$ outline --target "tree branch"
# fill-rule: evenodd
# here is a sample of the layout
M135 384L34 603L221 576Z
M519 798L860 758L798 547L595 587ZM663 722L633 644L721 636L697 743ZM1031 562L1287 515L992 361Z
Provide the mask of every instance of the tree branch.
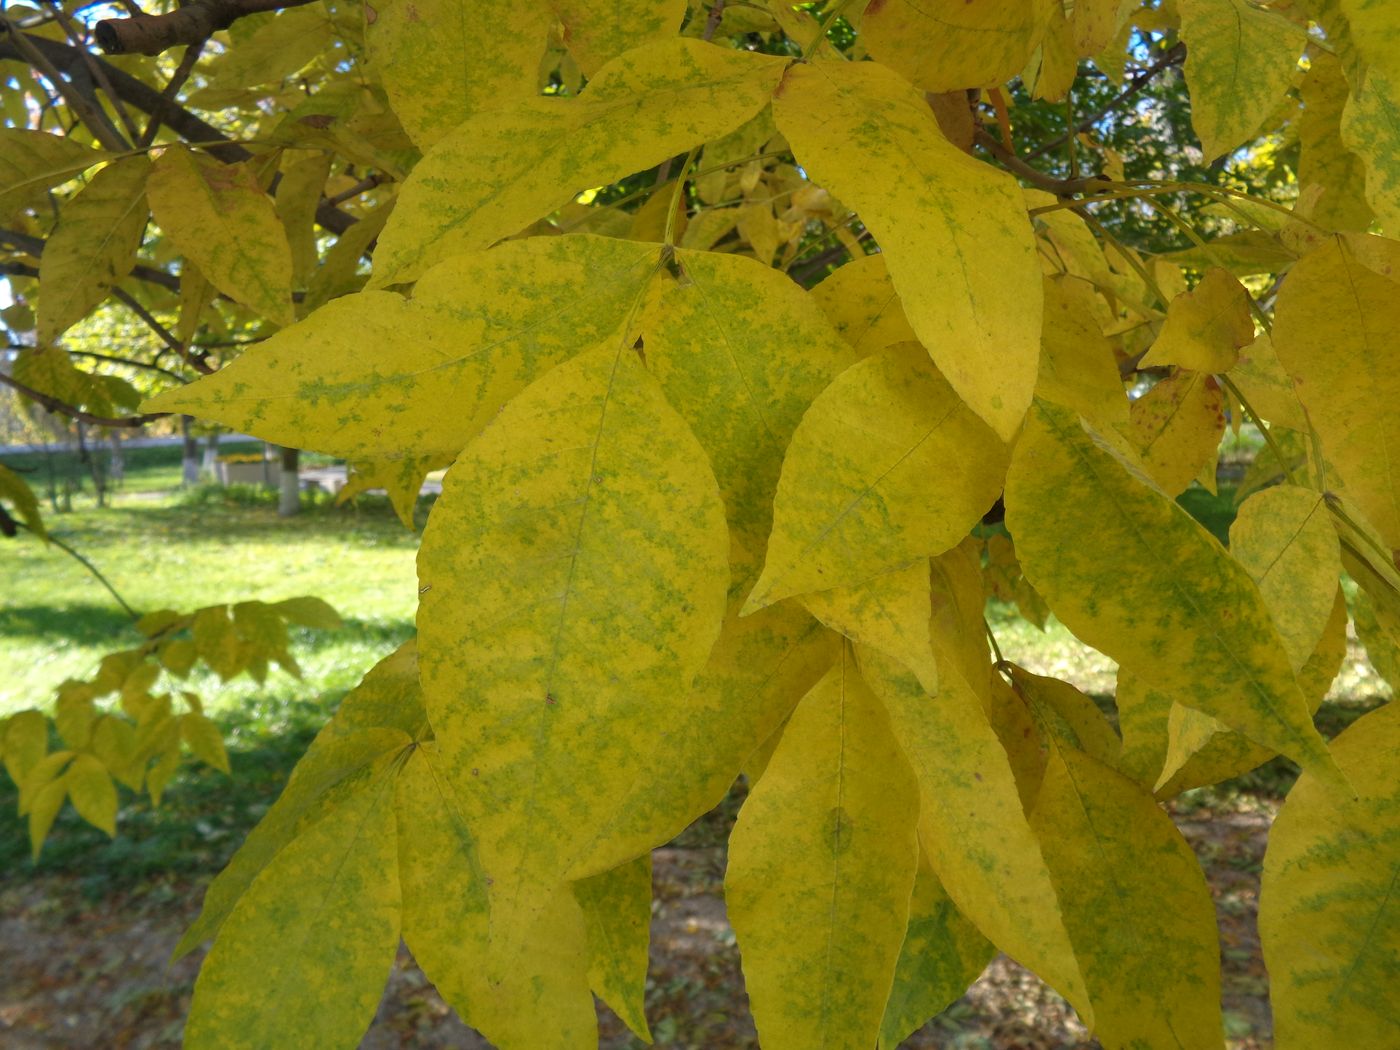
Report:
M0 371L0 383L10 387L34 401L49 411L61 414L78 421L94 425L125 428L139 427L157 419L164 418L171 413L144 414L125 417L107 417L91 414L50 395L43 393L20 382Z
M1070 196L1103 188L1108 180L1106 176L1100 175L1071 179L1060 179L1042 172L1028 164L986 131L978 129L974 141L989 152L1010 171L1036 186L1060 196Z
M42 239L0 227L0 246L23 252L36 258L42 257L46 242ZM131 272L131 276L178 293L180 288L179 278L173 274L142 264L137 264ZM38 277L38 271L21 263L8 262L1 264L5 272L23 276Z
M204 42L216 31L226 28L238 19L248 15L304 5L313 0L193 0L182 7L163 15L139 15L127 18L102 20L95 24L96 43L108 54L138 53L153 56L181 44L191 45Z

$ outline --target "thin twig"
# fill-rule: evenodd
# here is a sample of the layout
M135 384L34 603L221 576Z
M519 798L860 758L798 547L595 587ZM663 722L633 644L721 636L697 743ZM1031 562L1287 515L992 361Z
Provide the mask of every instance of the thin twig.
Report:
M1079 178L1061 179L1040 171L1028 164L994 137L980 128L976 133L974 141L988 151L1009 170L1036 186L1061 196L1069 196L1090 192L1094 189L1103 187L1110 182L1106 176L1100 175Z
M1 13L0 21L21 57L43 75L63 97L66 103L104 148L116 152L123 152L130 146L120 135L98 106L78 89L76 82L66 79L27 35L17 28Z
M56 19L73 47L81 51L84 62L97 85L101 87L111 101L114 109L127 133L128 140L133 143L137 142L138 131L120 95L116 93L102 68L88 49L85 42L63 10L58 0L50 0Z
M67 553L76 560L103 585L125 612L135 621L139 621L141 616L122 596L102 572L95 567L93 563L75 549L49 532L44 538L51 543ZM40 535L24 522L15 521L14 524L36 535Z
M137 146L141 148L149 147L153 143L167 112L171 107L178 92L188 78L199 58L205 45L205 40L188 45L179 63L161 93L160 101L149 117L146 128L137 141Z
M125 417L106 417L92 414L77 408L57 398L30 387L7 374L0 372L0 383L9 386L37 403L49 411L60 414L81 422L102 426L126 428L139 427L157 419L164 418L171 413L157 413L136 415Z

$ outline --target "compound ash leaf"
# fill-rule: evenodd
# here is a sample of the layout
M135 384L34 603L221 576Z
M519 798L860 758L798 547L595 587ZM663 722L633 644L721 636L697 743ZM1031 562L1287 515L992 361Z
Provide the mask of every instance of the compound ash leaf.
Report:
M861 672L887 711L894 733L918 780L922 803L919 816L920 842L939 880L960 911L1000 948L1036 972L1066 997L1089 1025L1093 1014L1046 863L1023 810L1012 770L979 698L954 667L940 664L940 694L930 698L912 674L873 650L860 649Z
M146 191L156 221L180 251L197 265L204 277L226 295L281 327L295 321L292 299L292 255L286 232L273 205L249 164L224 164L181 145L167 148L152 165Z
M1371 246L1366 240L1333 236L1298 262L1291 270L1277 299L1273 345L1280 362L1293 379L1297 394L1322 440L1326 458L1342 475L1349 495L1391 548L1400 547L1400 453L1400 373L1389 366L1395 331L1400 327L1400 269L1386 277L1367 266L1364 251Z
M1007 461L1007 449L992 431L967 408L917 343L900 343L847 368L812 404L789 444L774 502L774 523L762 575L746 601L745 612L757 610L789 596L856 584L905 565L913 558L940 554L960 541L997 497Z
M1022 193L1012 177L970 157L945 140L922 95L892 71L870 62L832 62L796 65L787 71L774 99L775 120L811 177L856 211L879 242L895 288L914 331L957 394L1006 441L1015 434L1033 394L1040 355L1042 302L1041 271Z
M185 1044L195 1050L246 1050L284 1044L293 1026L302 1045L355 1046L370 1024L396 954L400 935L400 898L393 782L397 754L381 757L355 793L279 851L233 907L200 971L185 1032Z
M1224 156L1254 136L1290 87L1306 40L1302 29L1281 16L1249 4L1246 0L1180 0L1181 36L1188 46L1185 75L1191 98L1191 118L1208 162Z
M1256 586L1245 571L1202 527L1064 408L1037 400L1013 456L1006 487L1007 523L1026 575L1072 632L1131 670L1150 672L1155 686L1182 703L1216 717L1257 742L1285 753L1344 788L1344 783L1310 717L1287 654ZM1096 537L1092 547L1082 543L1087 534Z
M1395 775L1395 755L1400 749L1400 705L1390 703L1362 717L1333 741L1333 753L1357 791L1358 798L1341 798L1306 770L1287 797L1270 831L1260 894L1259 926L1265 962L1270 975L1275 1037L1280 1050L1302 1050L1309 1047L1387 1045L1400 1038L1400 1021L1394 976L1400 948L1400 897L1396 891L1400 866L1400 796Z
M378 464L381 471L417 492L424 471L446 465L512 396L546 371L615 331L641 298L656 270L660 246L582 235L516 240L493 250L459 256L434 268L419 281L411 301L389 292L362 292L334 300L303 321L244 352L228 367L185 387L168 390L147 403L153 410L189 412L277 442Z
M651 166L740 126L764 107L784 68L785 60L681 38L636 47L607 64L577 98L536 97L473 117L442 139L409 175L376 249L372 288L411 281L451 254L488 247L567 203L575 194Z
M1044 34L1051 6L1043 0L989 0L975 4L962 0L884 0L869 5L862 23L862 39L874 57L926 91L941 92L1000 85L1022 73Z
M611 868L655 843L609 843L623 854L589 871L583 852L618 815L618 805L651 755L691 722L685 700L720 631L729 579L727 534L722 501L704 451L642 365L630 339L619 333L542 377L515 398L454 463L425 532L419 556L421 667L429 714L444 754L448 778L474 807L470 817L487 868L498 885L546 884ZM710 742L693 739L698 755Z
M797 706L763 775L745 803L731 837L725 891L727 909L738 938L748 994L761 1041L768 1050L797 1050L820 1046L870 1046L876 1042L902 944L918 862L918 789L879 703L857 672L849 651Z
M587 925L589 986L624 1022L638 1038L650 1044L651 1037L645 1014L646 979L649 960L650 926L652 907L652 861L649 853L612 869L574 883L573 890Z
M1220 1000L1220 950L1213 900L1194 852L1148 790L1089 755L1059 742L1053 744L1031 821L1050 872L1094 1011L1096 1035L1107 1048L1157 1047L1224 1048Z
M41 344L51 343L101 301L111 288L132 270L149 213L145 198L145 186L151 163L143 156L121 158L100 170L80 193L63 206L58 227L46 242L40 263L40 292L36 333Z

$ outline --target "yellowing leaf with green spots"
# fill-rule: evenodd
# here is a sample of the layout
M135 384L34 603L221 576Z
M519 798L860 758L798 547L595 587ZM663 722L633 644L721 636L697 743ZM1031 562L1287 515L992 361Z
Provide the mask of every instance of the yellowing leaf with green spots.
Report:
M1358 793L1356 798L1340 797L1306 771L1290 792L1273 825L1264 861L1259 916L1260 937L1270 977L1275 1041L1280 1050L1301 1050L1312 1047L1389 1045L1400 1037L1395 975L1400 949L1400 903L1395 895L1396 873L1400 868L1400 795L1395 774L1395 756L1400 749L1400 707L1391 703L1360 718L1333 742L1333 753Z
M1179 0L1181 35L1188 47L1185 75L1190 94L1192 125L1200 138L1207 162L1224 156L1254 137L1291 85L1305 41L1303 29L1279 15L1241 0Z
M68 137L13 127L2 127L0 131L0 220L7 220L20 211L43 200L47 190L68 180L107 158L108 154L81 144Z
M506 0L491 0L465 7L456 0L383 0L373 6L375 16L366 18L370 58L395 112L417 146L426 150L470 117L537 94L539 66L546 47L552 15L547 4L521 4Z
M601 67L624 52L651 39L677 35L687 7L686 0L550 0L563 29L563 36L569 50L586 76L595 76Z
M389 292L363 292L333 301L305 320L246 351L231 365L186 387L169 390L147 403L156 411L188 411L271 440L380 464L379 473L416 493L426 470L446 465L510 398L551 368L616 330L636 307L655 272L660 247L577 234L561 238L532 238L452 259L424 275L410 300Z
M1344 145L1341 134L1341 121L1348 98L1348 86L1341 62L1335 55L1319 51L1309 54L1309 70L1300 87L1303 109L1297 122L1300 151L1297 177L1301 190L1313 185L1321 186L1324 192L1312 211L1312 218L1330 229L1365 230L1374 216L1365 196L1366 168L1360 156Z
M1289 755L1341 787L1343 783L1299 691L1287 653L1254 582L1202 527L1065 409L1037 401L1013 456L1006 487L1007 520L1025 573L1060 619L1079 637L1123 665L1152 675L1155 686L1181 703L1214 716L1259 743Z
M1118 428L1141 458L1142 469L1169 495L1178 495L1208 465L1213 463L1225 427L1223 394L1214 376L1199 372L1176 371L1131 404L1128 424Z
M1022 72L1043 35L1051 7L1045 0L988 0L974 4L963 0L875 0L864 12L862 39L874 57L924 90L938 92L969 88L999 86Z
M99 171L82 191L63 207L59 225L46 243L39 268L43 292L39 301L37 333L40 343L50 343L97 305L132 269L149 214L144 191L150 163L144 156L120 158Z
M185 1033L185 1044L193 1049L248 1050L284 1043L290 1029L304 1045L353 1046L369 1027L396 954L400 932L400 903L393 779L397 754L379 759L373 772L353 795L283 848L250 885L222 925L214 945L201 968Z
M928 864L927 858L922 856L909 905L909 921L880 1031L879 1050L894 1050L918 1029L960 997L980 975L997 951L959 911Z
M1022 195L1013 178L968 156L945 139L922 96L896 74L873 62L830 62L792 66L785 75L774 99L774 116L804 170L857 213L877 239L910 324L958 395L1005 440L1015 433L1033 393L1040 354L1042 294L1040 268Z
M960 911L997 946L1041 976L1068 999L1088 1025L1093 1014L1044 859L1025 816L1010 765L977 695L953 667L940 666L940 693L929 697L912 674L870 649L860 649L861 673L885 707L896 737L918 780L922 803L919 816L920 842L939 880Z
M1094 1008L1095 1034L1105 1047L1177 1047L1204 1050L1224 1047L1220 1000L1220 949L1212 896L1191 847L1145 788L1072 746L1054 743L1031 820L1056 889L1064 918Z
M1387 364L1400 321L1400 282L1370 270L1349 240L1333 237L1295 264L1284 283L1277 301L1273 345L1321 439L1326 458L1341 474L1349 495L1391 548L1400 547L1400 470L1393 466L1400 458L1400 414L1394 410L1400 396L1400 374Z
M1198 372L1223 373L1234 367L1240 348L1249 345L1255 337L1249 294L1239 280L1223 269L1216 267L1208 270L1194 288L1175 297L1169 305L1164 326L1141 363L1142 367L1173 365Z
M577 98L538 97L474 117L441 140L408 177L376 250L372 286L413 281L436 262L459 252L485 248L567 203L576 193L641 170L740 126L763 107L782 73L784 60L678 38L637 48L607 64Z
M789 444L774 503L774 523L762 576L747 600L745 611L757 610L789 596L859 583L908 563L913 558L941 553L960 541L997 497L1006 458L1006 447L963 403L917 344L904 342L863 360L843 372L812 404Z
M835 271L812 290L812 295L836 329L863 357L898 342L913 341L917 338L906 317L882 255L876 254L855 259Z
M586 875L617 865L654 843L605 840L601 848L622 854L588 872L584 852L618 815L617 799L686 714L682 703L719 633L729 579L728 539L721 496L703 450L643 366L630 340L618 334L548 373L515 398L454 463L424 535L419 557L421 669L428 710L454 786L471 794L469 817L491 877L508 885ZM674 712L665 721L648 717L660 703Z
M644 323L644 358L665 394L704 447L724 497L732 534L735 587L752 583L760 567L784 453L807 408L836 375L854 361L854 355L827 322L810 296L781 272L735 255L679 250L675 256L682 272L675 281L662 275L663 291Z
M1069 683L1052 677L1037 675L1013 664L1009 666L1016 692L1033 711L1036 718L1045 728L1045 735L1083 753L1105 767L1116 768L1121 747L1120 738L1093 700Z
M650 853L613 869L574 883L574 893L587 924L589 986L627 1025L638 1037L649 1043L651 1038L645 1014L645 998L649 951L652 896L652 863Z
M1112 347L1102 330L1095 311L1096 294L1092 285L1082 279L1064 276L1046 278L1044 282L1045 307L1042 346L1036 390L1038 396L1073 409L1103 427L1127 422L1129 405L1122 377L1115 362Z
M290 325L294 319L291 295L292 257L286 234L272 202L263 191L250 164L225 164L181 146L167 148L153 164L147 183L147 195L157 223L183 254L196 263L204 277L228 297L246 306L278 325Z
M1396 58L1400 41L1400 21L1393 6L1374 0L1341 0L1337 5L1346 19L1345 43L1355 48L1355 58L1347 70L1351 93L1342 116L1342 135L1345 145L1363 158L1365 166L1366 197L1377 218L1392 237L1400 224L1400 125L1400 59Z
M915 673L923 687L931 693L937 693L938 671L931 640L930 567L927 558L919 558L908 566L885 573L857 584L805 594L801 600L810 612L828 626L855 641L892 657Z
M747 991L761 1042L770 1050L872 1045L877 1038L905 932L919 855L916 828L919 812L919 791L879 703L858 675L852 654L847 653L797 706L763 775L747 798L731 837L725 885L726 909L738 937Z
M1291 379L1278 359L1269 333L1260 333L1252 343L1242 349L1237 363L1229 375L1251 407L1265 420L1290 429L1307 432L1309 425Z

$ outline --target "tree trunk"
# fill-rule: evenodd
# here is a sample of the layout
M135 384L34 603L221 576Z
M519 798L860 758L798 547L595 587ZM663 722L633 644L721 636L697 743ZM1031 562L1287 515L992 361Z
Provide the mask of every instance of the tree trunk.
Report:
M216 428L206 436L200 471L201 476L206 476L208 480L217 481L218 477L217 461L220 438L220 431Z
M124 481L124 450L116 429L109 429L107 434L109 446L108 473L110 485L114 487L120 487Z
M192 432L191 424L192 420L190 416L181 416L181 425L183 440L182 471L182 486L188 488L197 485L199 471L197 439Z
M280 451L280 487L278 509L279 516L286 517L296 515L300 509L299 456L299 449L282 447Z

